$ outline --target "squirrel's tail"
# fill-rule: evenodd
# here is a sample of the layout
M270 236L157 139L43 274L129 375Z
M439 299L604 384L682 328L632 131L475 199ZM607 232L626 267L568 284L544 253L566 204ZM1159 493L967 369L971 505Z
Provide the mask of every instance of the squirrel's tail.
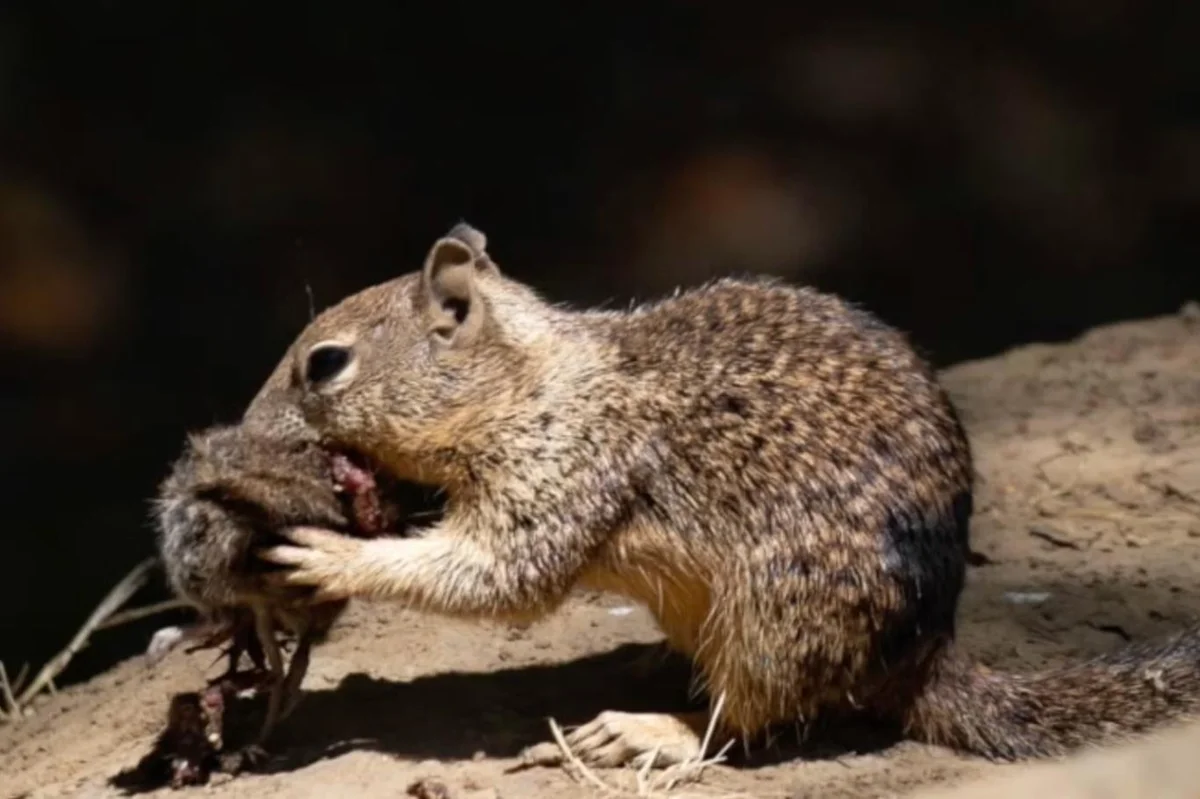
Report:
M1054 669L1022 674L994 672L947 649L934 665L924 691L909 708L904 719L907 734L914 739L962 750L997 760L1012 760L1057 755L1103 740L1135 734L1174 719L1200 712L1200 625L1167 640L1135 644L1105 655Z

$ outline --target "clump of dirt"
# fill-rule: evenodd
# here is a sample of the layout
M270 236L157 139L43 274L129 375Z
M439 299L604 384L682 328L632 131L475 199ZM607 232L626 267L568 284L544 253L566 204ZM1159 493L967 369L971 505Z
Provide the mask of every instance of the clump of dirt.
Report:
M960 611L962 646L996 669L1026 669L1105 651L1131 640L1170 634L1200 612L1200 401L1200 326L1193 313L1097 329L1066 345L1034 345L943 373L972 437L981 476L972 543L977 554ZM450 621L382 605L354 604L312 663L301 704L281 728L261 772L213 781L204 791L224 797L396 797L413 785L441 786L453 797L480 795L550 799L593 793L563 770L538 768L508 773L522 747L548 738L547 717L566 725L581 723L605 709L666 710L687 704L687 665L654 657L659 636L647 614L612 596L580 595L554 616L528 628ZM170 696L202 684L212 659L176 651L151 670L137 657L94 679L40 700L33 718L0 729L0 796L119 796L110 779L136 764L153 746ZM702 778L706 791L779 796L861 797L902 794L1029 766L999 766L909 741L871 750L785 742L740 764L711 767ZM604 774L605 778L632 786L634 774Z

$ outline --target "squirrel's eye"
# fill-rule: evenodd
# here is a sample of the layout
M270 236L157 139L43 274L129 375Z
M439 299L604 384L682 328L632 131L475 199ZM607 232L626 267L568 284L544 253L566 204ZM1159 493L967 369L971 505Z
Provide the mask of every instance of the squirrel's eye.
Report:
M305 373L305 379L311 385L317 385L325 382L340 374L351 361L352 354L350 348L339 345L320 345L311 350L308 356Z

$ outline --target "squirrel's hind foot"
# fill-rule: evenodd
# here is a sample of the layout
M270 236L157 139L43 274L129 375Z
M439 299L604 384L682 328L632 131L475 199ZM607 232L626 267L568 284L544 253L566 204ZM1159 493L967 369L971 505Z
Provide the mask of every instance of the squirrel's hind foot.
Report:
M586 765L594 767L615 767L630 765L640 768L652 763L652 768L664 768L700 759L703 737L708 724L708 714L703 712L674 714L630 713L606 710L590 722L566 734L564 738L573 755ZM566 759L559 745L553 741L529 747L521 753L517 768L562 765Z

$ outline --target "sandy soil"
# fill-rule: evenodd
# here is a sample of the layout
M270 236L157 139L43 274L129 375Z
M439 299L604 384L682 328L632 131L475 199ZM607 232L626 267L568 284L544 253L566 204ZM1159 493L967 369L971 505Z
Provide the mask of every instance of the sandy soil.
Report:
M1200 795L1200 761L1195 757L1200 745L1200 725L1194 722L1182 728L1172 728L1118 748L1080 754L1065 761L1004 770L999 776L992 776L949 788L936 788L919 794L915 799L1007 799L1011 797L1050 797L1062 799L1194 799Z
M1029 346L997 358L956 366L944 375L972 434L981 478L973 541L982 563L972 569L960 614L964 647L997 668L1023 669L1103 651L1132 640L1169 633L1200 613L1200 529L1200 311L1186 309L1180 315L1099 329L1066 346ZM659 637L645 614L615 598L587 596L572 602L563 612L526 630L452 622L379 606L359 605L316 654L302 704L281 731L265 773L218 779L199 791L224 797L402 796L410 782L427 776L443 781L452 796L545 799L596 794L559 768L504 773L521 747L547 738L546 717L577 724L605 709L671 709L683 703L687 670L646 659ZM199 687L213 657L179 652L152 670L136 657L90 682L42 699L33 718L0 729L0 796L119 796L109 781L148 751L172 693ZM865 754L821 747L801 754L785 747L735 766L712 767L696 790L766 796L868 797L902 795L1029 767L993 765L913 742ZM603 777L629 786L633 775L612 772Z

